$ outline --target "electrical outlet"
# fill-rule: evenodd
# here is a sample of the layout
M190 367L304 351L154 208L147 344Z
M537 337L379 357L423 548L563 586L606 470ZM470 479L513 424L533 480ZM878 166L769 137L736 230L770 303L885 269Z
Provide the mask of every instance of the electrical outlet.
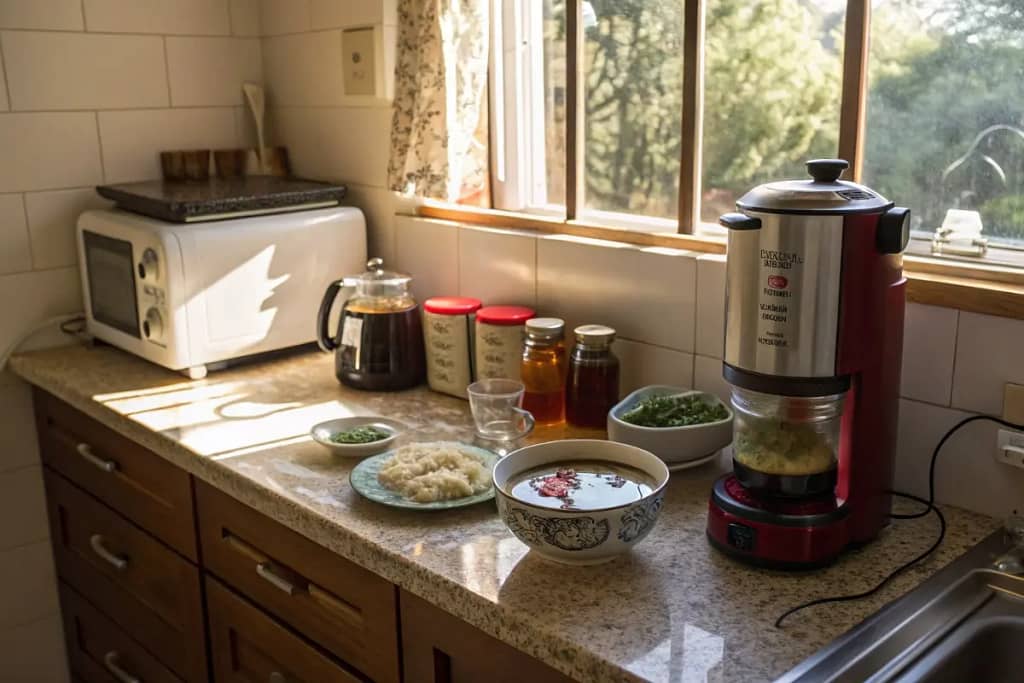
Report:
M1024 469L1024 432L1003 429L999 429L997 437L997 442L996 459L1005 464Z
M344 92L346 96L376 96L376 84L375 33L373 28L362 28L345 30L342 35L343 51L343 74Z

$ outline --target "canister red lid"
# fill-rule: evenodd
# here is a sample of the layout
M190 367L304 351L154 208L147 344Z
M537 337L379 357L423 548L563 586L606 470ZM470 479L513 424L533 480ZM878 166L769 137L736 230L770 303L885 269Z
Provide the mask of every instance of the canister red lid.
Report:
M433 297L426 300L423 305L425 311L437 314L446 315L467 315L476 311L481 308L482 303L479 299L468 297L443 296L441 297Z
M527 307L515 306L488 306L477 310L477 321L488 324L497 325L516 325L523 324L528 320L535 317L535 311Z

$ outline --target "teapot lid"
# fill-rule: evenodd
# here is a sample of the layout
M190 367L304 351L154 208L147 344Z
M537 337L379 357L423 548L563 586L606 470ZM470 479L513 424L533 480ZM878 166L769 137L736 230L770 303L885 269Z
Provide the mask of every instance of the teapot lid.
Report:
M367 263L367 271L351 278L346 278L346 284L350 283L355 286L357 297L388 297L403 296L408 294L408 286L412 279L412 276L392 271L384 270L382 258L371 258Z
M393 271L384 270L383 266L384 262L382 258L375 257L368 260L366 265L367 271L357 276L358 280L365 282L383 283L388 282L396 284L401 283L407 283L412 280L411 276Z
M786 180L767 183L750 190L735 203L740 210L770 213L802 214L842 214L879 213L891 208L894 204L864 185L838 179L850 164L844 159L812 159L805 164L812 180Z

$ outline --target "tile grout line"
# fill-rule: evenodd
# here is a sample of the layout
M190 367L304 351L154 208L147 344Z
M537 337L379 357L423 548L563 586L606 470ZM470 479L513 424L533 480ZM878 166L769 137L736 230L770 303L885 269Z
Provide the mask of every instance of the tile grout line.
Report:
M86 14L85 4L85 0L80 0L80 8L82 19L82 32L88 32L88 26Z
M93 111L95 120L99 158L101 169L101 176L104 183L107 183L107 175L106 162L104 157L103 148L101 128L99 117L99 110Z
M232 10L231 6L232 4L231 0L223 0L226 6L227 11L228 23L228 35L234 37L236 36L234 29L234 19Z
M11 32L24 33L57 34L87 34L93 36L151 37L158 38L168 36L186 38L229 38L234 37L230 32L226 33L170 33L127 31L96 31L85 29L39 28L5 27L0 30ZM238 36L244 38L260 38L257 36Z
M163 52L165 71L165 77L167 86L168 104L168 108L173 108L174 104L169 65L169 57L167 40L168 40L167 36L162 36Z
M21 109L0 112L0 117L10 114L81 114L95 111L120 113L125 112L134 112L179 110L230 109L240 105L235 104L229 105L216 104L212 105L189 105L161 106L157 107L151 106L102 108L88 107L76 109Z
M30 264L32 271L36 271L36 259L35 250L33 244L34 240L33 239L28 210L26 192L21 193L21 200L25 224L25 230L29 248Z
M955 308L954 341L953 356L951 365L950 378L949 393L947 397L948 407L953 408L952 400L956 378L956 372L958 352L960 328L960 319L961 311Z
M26 621L11 625L0 627L0 633L8 632L28 627L40 622L56 619L60 625L61 619L61 613L58 608L58 611L38 617L33 618Z

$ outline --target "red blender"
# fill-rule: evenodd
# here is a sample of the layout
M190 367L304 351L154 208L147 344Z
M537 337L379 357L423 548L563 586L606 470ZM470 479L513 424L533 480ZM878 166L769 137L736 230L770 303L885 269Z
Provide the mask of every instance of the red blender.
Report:
M888 519L896 443L905 292L901 253L909 239L909 209L898 207L867 187L838 179L849 163L838 158L808 161L811 180L780 181L759 186L737 200L739 212L723 215L719 222L728 229L726 331L723 376L731 384L734 413L733 471L715 482L710 498L707 535L713 546L738 559L770 568L801 569L829 564L848 546L873 540Z

